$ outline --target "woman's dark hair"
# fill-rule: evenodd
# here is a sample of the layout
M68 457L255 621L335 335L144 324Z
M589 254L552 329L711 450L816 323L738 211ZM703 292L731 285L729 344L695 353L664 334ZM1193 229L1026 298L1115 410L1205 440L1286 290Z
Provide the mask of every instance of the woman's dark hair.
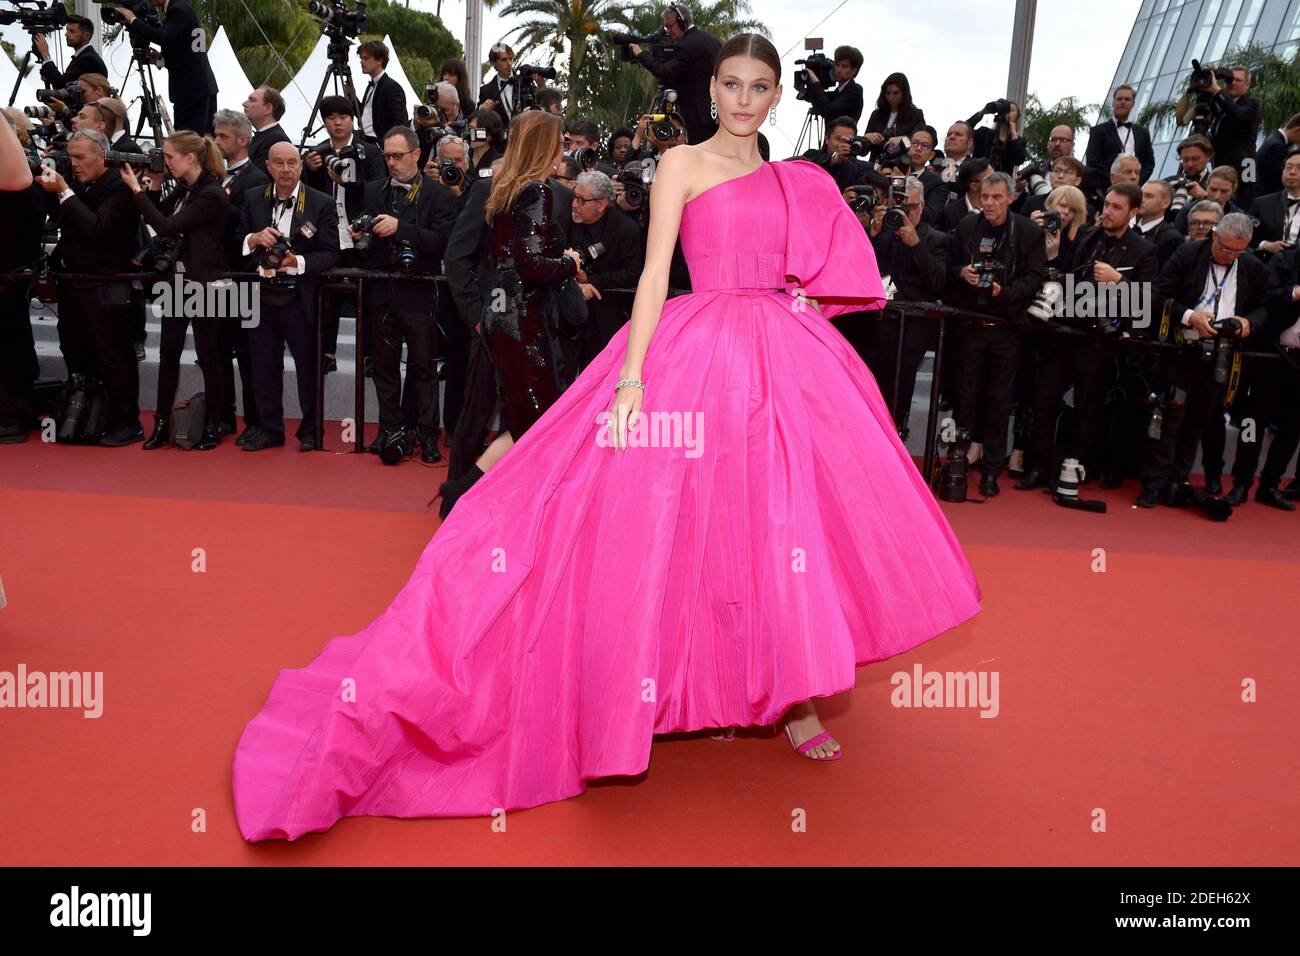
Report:
M896 123L900 125L913 118L914 110L909 81L903 72L895 72L886 77L881 85L880 92L876 105L883 112L886 117L893 111L886 97L885 90L890 86L896 86L900 89L902 97L897 110Z
M469 119L475 120L476 127L487 131L489 144L499 148L503 147L505 138L504 125L499 114L492 108L480 108L475 110L470 114Z
M468 72L464 62L456 57L445 60L439 72L439 78L448 73L455 75L454 84L457 90L461 105L462 115L467 115L475 109L475 100L468 76Z
M781 82L781 68L780 57L776 49L768 39L756 33L744 33L732 37L723 43L715 60L713 76L717 77L722 62L731 56L748 56L759 60L773 69L776 83Z

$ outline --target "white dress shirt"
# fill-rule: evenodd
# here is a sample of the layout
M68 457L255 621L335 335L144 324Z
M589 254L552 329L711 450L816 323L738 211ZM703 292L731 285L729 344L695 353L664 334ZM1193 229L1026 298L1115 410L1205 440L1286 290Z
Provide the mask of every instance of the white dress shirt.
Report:
M277 190L273 188L271 200L273 204L273 220L270 225L277 229L282 236L292 236L292 216L303 187L300 181L295 187L286 204L286 200L280 198ZM291 275L299 275L305 273L305 261L303 253L294 251L295 265L278 271ZM246 235L242 247L242 255L247 256L252 255L252 248L249 241L253 234ZM273 274L264 271L264 275Z
M370 84L365 92L361 115L361 128L363 135L376 139L379 139L373 127L373 112L374 92L380 78L384 76L386 71L382 70L371 78Z
M1190 319L1194 311L1203 311L1210 308L1214 295L1222 283L1215 308L1215 319L1231 318L1235 313L1236 302L1237 260L1225 268L1211 258L1206 283L1201 297L1192 309L1186 309L1182 317L1182 324L1184 328L1184 338L1188 340L1200 339L1200 333L1190 326Z

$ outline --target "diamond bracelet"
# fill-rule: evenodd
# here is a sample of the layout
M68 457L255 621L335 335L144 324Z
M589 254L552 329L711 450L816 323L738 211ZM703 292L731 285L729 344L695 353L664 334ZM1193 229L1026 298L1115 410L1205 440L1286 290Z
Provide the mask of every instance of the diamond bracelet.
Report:
M625 386L631 386L640 388L643 392L645 389L645 385L642 381L634 379L623 379L616 383L615 387L616 391Z

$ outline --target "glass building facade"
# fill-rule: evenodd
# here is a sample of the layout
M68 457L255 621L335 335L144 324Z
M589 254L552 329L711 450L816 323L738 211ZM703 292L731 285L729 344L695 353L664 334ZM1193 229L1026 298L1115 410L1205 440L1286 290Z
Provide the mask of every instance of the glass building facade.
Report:
M1181 85L1190 70L1190 59L1213 62L1232 50L1251 43L1274 47L1279 54L1288 55L1300 41L1300 0L1141 0L1136 20L1107 96L1124 82L1136 89L1135 116L1150 103L1178 99L1183 91ZM1156 176L1172 175L1178 162L1174 147L1186 132L1170 128L1152 131Z

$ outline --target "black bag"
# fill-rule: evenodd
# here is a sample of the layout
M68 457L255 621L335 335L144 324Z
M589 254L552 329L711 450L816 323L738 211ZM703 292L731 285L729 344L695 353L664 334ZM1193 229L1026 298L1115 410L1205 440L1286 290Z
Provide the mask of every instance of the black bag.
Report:
M207 422L205 392L199 392L189 399L183 399L177 402L171 412L168 435L172 443L178 447L188 450L193 449L202 438Z
M76 372L69 377L55 406L56 441L71 443L96 443L108 429L108 403L106 391L101 380Z

